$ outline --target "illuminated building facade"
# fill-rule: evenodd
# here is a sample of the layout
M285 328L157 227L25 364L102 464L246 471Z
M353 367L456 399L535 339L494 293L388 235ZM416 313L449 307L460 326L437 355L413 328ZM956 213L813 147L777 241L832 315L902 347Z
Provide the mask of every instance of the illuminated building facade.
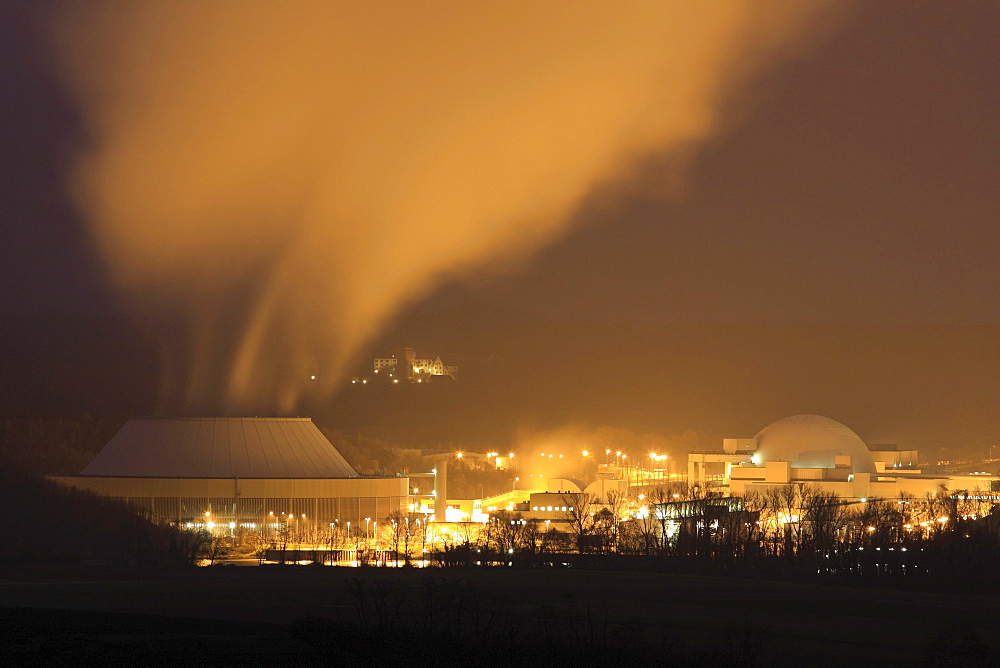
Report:
M308 418L139 418L129 420L78 476L53 477L59 483L122 500L140 512L163 522L208 524L231 528L294 523L315 526L334 524L360 526L366 518L383 519L394 510L407 511L408 479L404 477L361 477Z
M832 419L816 415L798 415L781 419L764 428L753 439L725 439L721 451L690 453L688 457L688 481L691 486L739 496L751 491L764 491L768 488L790 484L812 484L847 500L860 500L868 498L898 498L901 494L918 497L962 490L992 492L998 487L998 477L984 474L948 475L921 471L917 466L917 451L890 445L868 445L848 427Z
M373 370L377 372L384 370L395 370L398 363L397 357L393 356L388 358L375 358L373 364Z
M403 364L395 355L388 357L377 357L373 359L372 370L374 377L354 377L351 383L364 385L376 380L397 384L402 380L414 383L420 383L438 378L458 379L458 365L445 365L440 357L430 358L417 358L414 348L405 348L404 353Z
M457 381L458 367L454 365L445 365L442 361L440 357L432 358L417 358L414 348L405 348L405 355L407 366L408 379L418 381L429 376L448 376Z

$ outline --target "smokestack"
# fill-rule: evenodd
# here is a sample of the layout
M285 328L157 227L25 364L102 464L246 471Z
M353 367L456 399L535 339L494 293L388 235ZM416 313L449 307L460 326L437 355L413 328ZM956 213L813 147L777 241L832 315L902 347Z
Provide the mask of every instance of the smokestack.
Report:
M448 503L447 478L447 473L448 461L444 459L437 463L435 468L434 485L435 492L434 507L435 520L441 522L446 521L446 511Z

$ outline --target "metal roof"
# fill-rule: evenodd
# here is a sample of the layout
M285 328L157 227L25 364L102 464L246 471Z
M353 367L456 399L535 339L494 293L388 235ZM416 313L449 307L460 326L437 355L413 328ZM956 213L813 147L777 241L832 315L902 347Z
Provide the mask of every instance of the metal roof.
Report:
M133 418L128 421L81 472L83 476L230 478L236 477L259 478L333 478L358 477L357 473L309 418Z

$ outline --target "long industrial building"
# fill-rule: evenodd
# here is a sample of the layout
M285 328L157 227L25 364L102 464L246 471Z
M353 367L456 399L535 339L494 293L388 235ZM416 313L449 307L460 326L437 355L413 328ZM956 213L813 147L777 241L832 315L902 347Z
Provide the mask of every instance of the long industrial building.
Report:
M387 517L394 510L406 511L408 484L407 477L361 477L308 418L136 418L129 420L78 476L53 477L57 482L128 502L135 509L161 520L180 523L203 522L209 517L215 526L256 526L293 520L315 526L333 523L363 525L367 517L376 522Z

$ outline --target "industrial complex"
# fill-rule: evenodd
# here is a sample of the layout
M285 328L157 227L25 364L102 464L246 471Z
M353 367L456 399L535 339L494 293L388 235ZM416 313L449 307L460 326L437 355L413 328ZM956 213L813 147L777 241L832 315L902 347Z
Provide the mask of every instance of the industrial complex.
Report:
M606 464L596 467L596 478L588 481L519 473L509 491L475 499L451 499L448 490L449 461L499 469L513 468L515 453L467 453L442 450L422 453L428 472L361 477L308 418L138 418L129 420L79 475L52 478L60 483L125 501L136 511L159 522L230 535L241 529L268 535L327 536L362 536L379 546L379 531L394 531L396 545L412 526L419 526L423 547L432 526L445 541L469 540L472 530L500 519L505 523L536 526L542 534L584 532L584 526L652 522L658 542L675 538L697 499L711 499L726 512L744 509L744 501L789 489L823 494L846 508L888 499L931 499L955 496L974 497L987 512L1000 498L1000 477L984 473L947 474L919 469L917 452L892 445L868 444L843 423L817 415L797 415L775 421L750 438L726 438L719 450L688 452L686 470L665 465L666 456L650 452L646 462L625 465L627 454L606 452ZM782 522L808 522L806 509L786 508ZM541 460L564 455L542 454Z
M776 485L811 484L847 500L874 498L894 498L903 495L922 497L927 494L965 490L995 490L998 478L984 473L962 475L925 472L918 468L918 452L886 444L867 444L848 427L832 419L816 415L798 415L781 419L765 427L754 437L724 439L722 450L688 454L688 483L730 494L740 496L751 490L761 491Z

